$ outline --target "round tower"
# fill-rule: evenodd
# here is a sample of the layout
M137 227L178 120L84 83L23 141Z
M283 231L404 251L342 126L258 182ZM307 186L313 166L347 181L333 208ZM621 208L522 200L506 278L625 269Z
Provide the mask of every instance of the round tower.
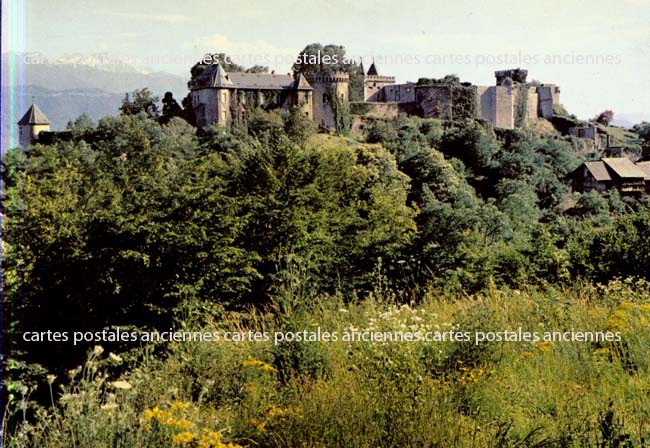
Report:
M347 108L349 104L349 74L344 72L334 72L330 73L314 73L304 75L313 89L313 115L315 123L325 128L337 130L337 114L342 112L341 108Z

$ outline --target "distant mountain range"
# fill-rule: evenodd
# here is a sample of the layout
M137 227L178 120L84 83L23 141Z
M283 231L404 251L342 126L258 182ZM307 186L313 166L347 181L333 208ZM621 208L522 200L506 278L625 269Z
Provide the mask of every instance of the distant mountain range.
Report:
M630 113L628 114L615 114L613 119L612 124L613 125L626 128L630 128L636 124L640 123L644 121L648 121L648 113Z
M15 76L14 87L10 88L6 79L3 79L2 96L7 99L13 98L12 104L15 115L11 121L5 114L2 124L2 146L3 150L7 147L9 131L15 130L16 123L32 102L32 97L49 119L53 130L65 129L67 122L86 112L94 121L107 115L115 115L125 94L134 90L146 87L161 99L166 91L171 91L179 103L187 93L187 81L189 77L189 66L187 79L180 76L162 72L148 72L108 58L104 55L71 55L51 61L37 54L19 54L12 58L5 52L2 56L2 67L11 67L13 62Z

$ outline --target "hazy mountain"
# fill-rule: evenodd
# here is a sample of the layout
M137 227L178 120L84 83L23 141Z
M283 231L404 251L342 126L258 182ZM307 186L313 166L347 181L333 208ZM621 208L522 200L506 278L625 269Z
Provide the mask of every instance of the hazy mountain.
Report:
M51 121L52 130L60 130L64 128L69 120L73 120L83 113L87 114L95 121L107 115L116 115L124 95L120 93L112 93L96 88L84 88L60 90L56 90L30 85L19 90L19 94L16 99L16 103L24 106L18 110L28 109L34 97L40 108Z
M626 128L630 128L636 124L640 123L643 121L649 121L650 119L648 113L629 113L625 114L615 114L612 123L613 125Z
M50 60L38 54L18 54L13 57L16 76L16 84L20 86L33 85L45 87L52 90L68 90L88 88L96 88L113 93L124 93L139 88L146 87L161 97L168 90L179 96L186 94L189 75L189 66L187 79L180 76L162 72L151 72L133 67L127 64L98 55L71 55L54 60ZM2 57L3 66L10 66L10 57L6 52Z
M92 55L71 54L52 61L38 54L22 54L11 57L6 53L2 55L3 67L13 67L15 87L11 88L7 85L2 86L2 98L13 98L12 104L14 113L14 117L9 117L6 110L2 128L2 149L7 148L9 132L13 130L17 132L16 123L32 102L32 97L52 123L52 130L62 130L69 120L73 120L83 113L88 114L95 120L107 115L115 115L126 92L146 87L161 99L166 91L172 91L179 104L187 92L187 79L180 76L159 72L149 72L109 58L104 54Z

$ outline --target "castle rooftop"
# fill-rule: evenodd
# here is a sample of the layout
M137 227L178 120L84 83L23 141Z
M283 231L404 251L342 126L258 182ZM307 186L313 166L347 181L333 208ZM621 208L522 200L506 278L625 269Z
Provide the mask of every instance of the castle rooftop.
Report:
M34 102L21 119L17 124L20 126L27 125L49 125L50 123L49 119L46 116Z
M312 88L301 74L297 80L289 74L261 73L234 72L228 73L222 68L220 64L213 64L208 67L196 78L192 82L190 88L194 89L199 88L228 88L250 90L283 90L287 89L308 90Z

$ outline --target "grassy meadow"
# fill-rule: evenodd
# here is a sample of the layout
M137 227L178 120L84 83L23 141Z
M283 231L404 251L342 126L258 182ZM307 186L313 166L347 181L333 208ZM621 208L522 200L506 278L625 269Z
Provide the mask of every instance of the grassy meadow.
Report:
M650 435L650 332L650 283L615 280L604 286L586 284L563 290L551 286L525 289L491 288L480 294L456 298L428 291L417 304L403 305L391 291L378 289L366 299L350 302L343 297L322 297L310 303L288 293L267 311L198 313L190 304L178 315L178 329L226 332L327 330L339 332L368 329L378 331L484 331L522 328L531 331L610 331L621 333L621 342L492 342L477 345L473 342L323 342L227 341L162 343L118 355L95 346L84 365L68 372L68 378L47 377L55 407L36 407L37 421L24 425L5 445L9 447L257 447L587 447L644 446ZM116 366L129 366L118 378L110 375ZM25 390L16 400L26 399L31 391Z

